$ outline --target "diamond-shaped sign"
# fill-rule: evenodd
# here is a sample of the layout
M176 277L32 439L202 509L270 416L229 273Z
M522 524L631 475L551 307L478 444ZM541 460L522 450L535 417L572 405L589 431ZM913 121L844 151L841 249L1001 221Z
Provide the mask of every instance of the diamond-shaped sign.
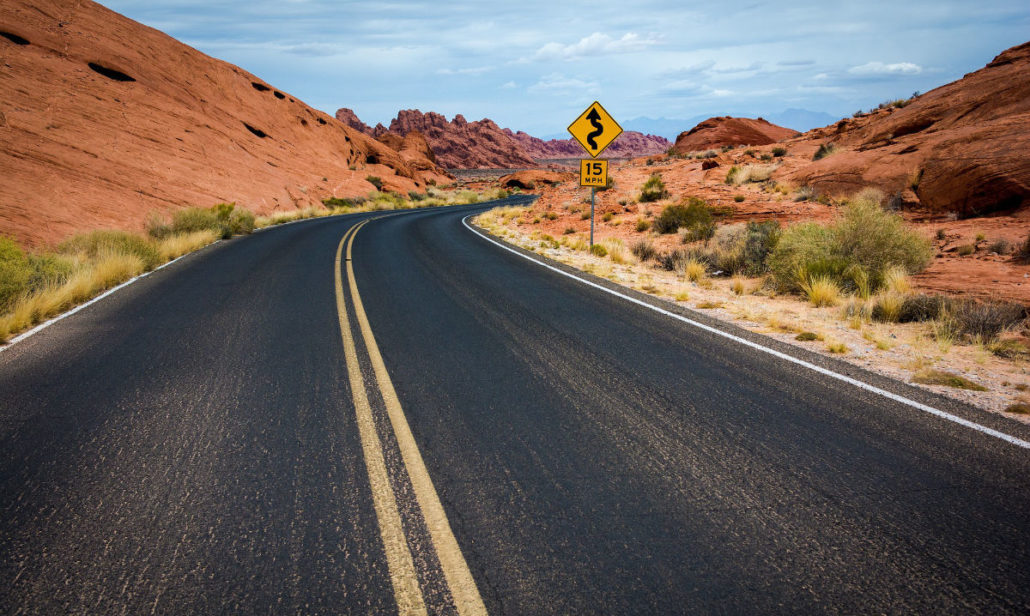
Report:
M618 137L623 130L618 124L596 100L568 127L569 131L591 157L596 157Z

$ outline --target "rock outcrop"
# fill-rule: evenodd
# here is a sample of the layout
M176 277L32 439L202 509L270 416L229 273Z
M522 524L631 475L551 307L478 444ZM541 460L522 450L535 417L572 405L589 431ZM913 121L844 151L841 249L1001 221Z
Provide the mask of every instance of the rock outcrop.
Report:
M537 160L579 158L586 157L583 148L571 138L560 140L543 140L532 136L522 131L513 132L509 129L504 129L528 156ZM665 138L654 135L647 135L633 131L624 131L601 155L605 158L630 158L665 153L672 144Z
M755 119L737 118L725 116L711 118L700 123L691 129L680 134L672 148L673 153L683 154L728 146L748 145L757 146L770 144L797 135L798 131L775 125L761 118Z
M891 106L861 117L842 120L834 125L807 133L795 141L815 144L834 143L837 152L788 175L791 182L809 184L819 192L845 195L866 186L877 186L889 194L914 193L919 205L933 212L956 213L964 217L1018 209L1030 204L1030 63L1030 42L1002 52L986 67L907 102L903 107Z
M542 188L546 185L553 185L565 181L571 181L576 177L572 174L552 171L536 170L525 170L503 176L498 179L498 184L504 188L517 188L530 190Z
M418 163L235 66L215 59L88 0L9 0L0 4L0 157L0 232L30 244L52 243L82 229L111 228L141 229L147 217L192 205L207 206L227 200L261 213L311 206L330 196L359 196L376 190L365 178L378 175L387 190L421 190L430 182L447 181L441 170L427 161Z
M389 131L403 136L415 131L421 133L429 144L439 164L446 168L462 169L535 167L536 163L518 147L514 141L490 119L469 122L459 113L450 122L441 114L433 112L423 113L418 110L402 110L390 124ZM374 135L384 132L378 128L373 130Z

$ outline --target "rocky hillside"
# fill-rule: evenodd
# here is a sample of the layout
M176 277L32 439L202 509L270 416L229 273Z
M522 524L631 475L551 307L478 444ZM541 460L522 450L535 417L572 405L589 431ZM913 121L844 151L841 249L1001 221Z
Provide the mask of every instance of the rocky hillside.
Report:
M726 117L711 118L700 123L691 129L680 134L677 138L672 151L680 154L718 148L725 146L750 145L756 146L770 144L797 135L797 131L772 124L761 118L755 119Z
M318 204L323 197L363 195L376 189L364 178L378 175L388 189L406 192L446 178L430 160L414 155L417 143L405 155L353 129L237 67L215 59L88 0L4 0L0 9L0 148L0 233L34 244L57 241L79 230L101 228L142 228L147 216L192 205L207 206L231 200L261 213Z
M846 194L869 184L935 212L952 212L964 216L1015 210L1030 204L1030 75L1030 42L1002 52L986 67L909 101L901 101L861 117L846 119L834 125L808 132L793 142L832 146L833 154L800 168L789 175L791 181L811 185L818 191L833 194Z
M584 149L572 138L561 140L543 140L532 136L522 131L513 132L509 129L503 130L531 157L537 160L585 157ZM673 145L665 138L633 131L625 131L602 153L605 158L629 158L664 153Z

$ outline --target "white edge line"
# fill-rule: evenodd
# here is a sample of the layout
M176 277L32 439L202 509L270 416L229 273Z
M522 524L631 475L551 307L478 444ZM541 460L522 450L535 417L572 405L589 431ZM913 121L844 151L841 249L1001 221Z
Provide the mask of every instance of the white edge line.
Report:
M467 221L474 215L469 215L462 219L463 225L481 238L501 248L543 267L584 284L693 326L822 374L944 419L1000 439L1024 449L1030 449L1030 442L993 429L858 380L718 329L621 293L577 276L530 257L486 236L470 226Z
M128 280L112 288L84 303L54 317L11 339L4 345L0 347L0 353L4 352L19 342L37 333L59 321L72 315L84 309L123 288L184 258L197 253L204 248L214 245L224 240L219 239L199 249L189 252Z

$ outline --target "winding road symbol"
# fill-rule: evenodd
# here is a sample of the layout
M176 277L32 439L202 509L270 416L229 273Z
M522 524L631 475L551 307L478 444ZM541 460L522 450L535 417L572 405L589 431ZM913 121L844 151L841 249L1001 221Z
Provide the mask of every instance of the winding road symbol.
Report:
M568 130L590 156L595 158L604 150L622 133L622 129L618 124L596 100L569 126Z
M586 140L590 147L596 151L599 147L594 138L601 136L604 131L604 127L601 122L601 117L597 110L598 109L591 109L589 114L585 118L590 120L591 124L595 129L586 136Z

